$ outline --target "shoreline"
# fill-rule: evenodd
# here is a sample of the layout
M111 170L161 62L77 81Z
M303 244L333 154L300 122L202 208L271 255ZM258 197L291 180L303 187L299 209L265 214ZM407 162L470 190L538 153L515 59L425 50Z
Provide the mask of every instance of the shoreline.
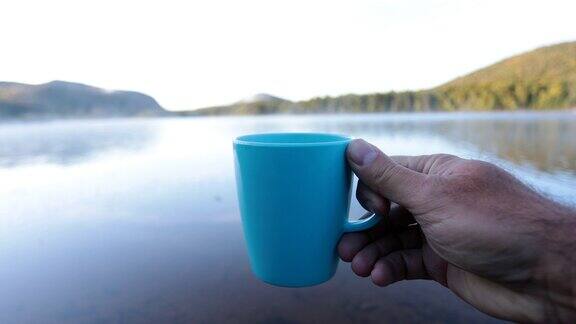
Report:
M96 121L129 120L145 120L203 118L228 118L232 117L236 118L271 117L286 117L291 116L298 117L305 116L309 117L320 116L358 116L381 115L389 115L393 116L404 115L511 115L515 114L538 115L567 114L576 114L576 108L566 108L564 109L552 109L540 110L528 109L506 110L479 110L469 109L446 111L386 111L364 112L322 112L300 113L282 113L260 114L181 114L178 112L170 112L169 114L156 116L115 116L93 117L66 117L44 118L10 118L4 119L0 118L0 125L34 123L44 123L74 121Z

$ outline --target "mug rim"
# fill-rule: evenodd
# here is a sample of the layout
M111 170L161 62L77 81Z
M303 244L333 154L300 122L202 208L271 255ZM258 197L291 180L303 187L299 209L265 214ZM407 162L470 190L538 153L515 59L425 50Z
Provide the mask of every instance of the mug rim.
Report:
M233 141L234 145L258 146L269 147L297 147L320 146L325 146L349 143L353 139L345 135L332 133L312 132L272 132L270 133L259 133L247 134L239 136ZM314 136L330 136L335 138L333 140L304 142L264 142L250 139L250 137L267 136L277 136L279 135L291 135Z

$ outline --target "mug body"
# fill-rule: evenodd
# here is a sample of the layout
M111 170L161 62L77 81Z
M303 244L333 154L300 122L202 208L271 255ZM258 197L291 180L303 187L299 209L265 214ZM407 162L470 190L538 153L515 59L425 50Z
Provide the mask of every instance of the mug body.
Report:
M351 172L346 161L345 152L350 138L338 135L315 133L276 133L240 136L234 143L235 167L239 202L245 238L252 269L257 278L273 285L295 287L315 285L330 279L335 273L338 262L336 246L348 217L351 186Z

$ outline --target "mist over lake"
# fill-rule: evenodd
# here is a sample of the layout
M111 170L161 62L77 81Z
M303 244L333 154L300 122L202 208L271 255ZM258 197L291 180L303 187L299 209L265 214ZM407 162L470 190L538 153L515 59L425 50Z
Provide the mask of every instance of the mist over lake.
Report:
M438 284L421 280L398 283L386 288L375 288L368 279L356 278L347 264L341 263L337 274L330 282L311 288L292 289L272 287L256 280L250 272L242 234L236 196L231 142L236 136L249 133L288 131L313 131L346 134L368 140L390 155L412 155L444 153L489 161L504 168L552 199L571 205L576 205L576 112L510 112L506 113L439 113L232 117L86 120L14 123L0 125L0 323L183 322L238 322L273 323L318 322L343 323L352 321L371 322L445 322L488 323L497 321L473 309ZM351 215L361 215L363 210L353 198Z

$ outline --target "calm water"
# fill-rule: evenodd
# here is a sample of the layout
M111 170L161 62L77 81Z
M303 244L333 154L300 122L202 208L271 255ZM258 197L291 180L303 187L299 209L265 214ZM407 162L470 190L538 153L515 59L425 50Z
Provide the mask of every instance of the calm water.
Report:
M314 288L292 289L271 287L254 279L249 270L236 204L231 145L232 139L239 134L270 131L323 131L349 134L372 141L389 154L425 154L443 152L491 161L509 170L545 194L567 204L576 204L576 113L509 113L505 114L412 114L234 118L197 118L181 119L73 121L0 125L0 323L157 322L253 322L257 323L342 322L494 322L454 297L446 290L431 282L415 281L400 283L384 289L371 286L369 280L356 278L346 264L341 264L335 279ZM355 202L352 213L361 215L361 208Z

